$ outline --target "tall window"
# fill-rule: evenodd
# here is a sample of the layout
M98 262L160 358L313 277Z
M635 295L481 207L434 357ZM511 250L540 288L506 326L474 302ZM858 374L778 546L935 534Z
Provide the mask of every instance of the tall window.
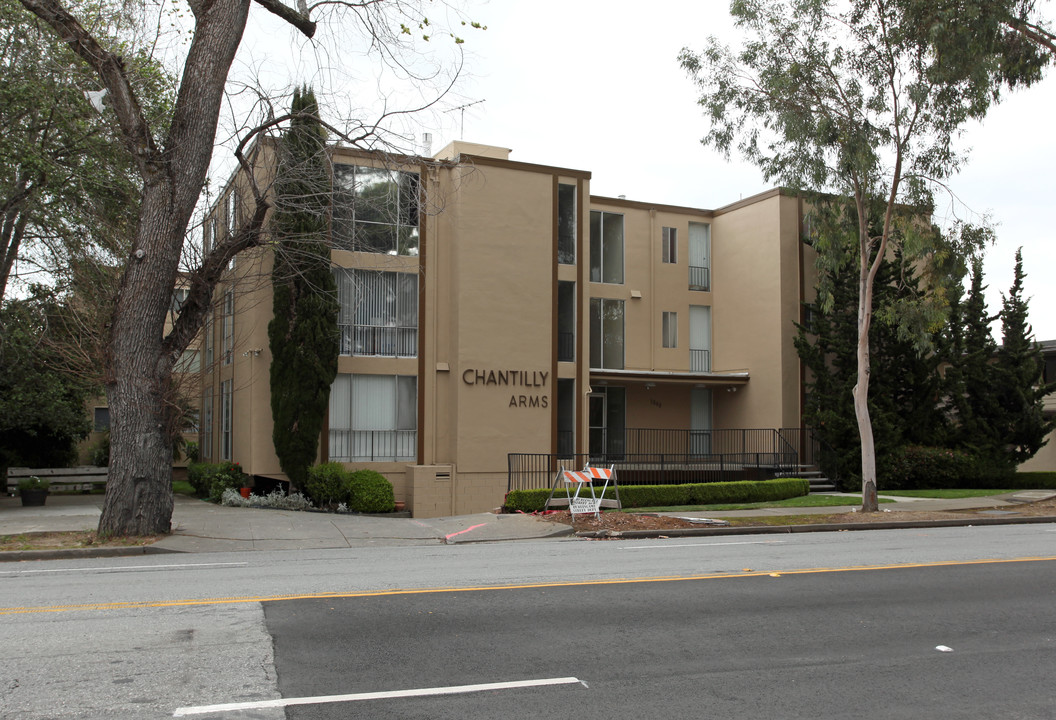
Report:
M690 372L711 372L711 361L711 306L690 306Z
M234 332L233 328L234 316L234 301L233 290L230 289L225 292L223 302L222 325L222 343L223 365L231 364L233 357L233 344Z
M590 367L600 369L624 369L624 301L611 299L591 298L590 303Z
M559 281L558 286L558 361L575 361L576 349L576 283L569 281Z
M201 458L210 459L213 457L213 388L210 386L203 389L202 406L201 454Z
M232 188L227 195L227 234L229 238L237 232L240 209L240 199L238 193L235 188ZM228 268L233 269L235 265L235 255L229 259Z
M396 255L417 255L419 248L419 176L415 173L360 166L338 164L334 166L333 237L335 247L349 250Z
M689 225L689 289L710 291L710 225L703 223L691 223Z
M394 376L347 374L338 374L332 386L330 397L329 436L329 460L338 462L415 460L417 453L417 378L413 376Z
M677 312L662 312L662 346L665 348L677 348Z
M576 198L576 185L558 184L558 262L564 264L576 264L576 231L577 227Z
M591 282L622 284L624 280L624 215L592 210L590 217L590 251L591 255L590 278Z
M232 380L221 381L221 407L220 430L221 434L220 449L220 460L232 460Z
M339 305L340 354L345 355L401 357L416 357L418 330L418 278L417 274L335 268Z
M203 326L204 340L205 366L207 369L211 369L214 361L214 335L213 310L211 306L206 314Z
M677 263L677 229L669 227L662 227L662 263L673 264Z
M106 432L110 430L110 422L109 407L95 407L93 415L93 432Z

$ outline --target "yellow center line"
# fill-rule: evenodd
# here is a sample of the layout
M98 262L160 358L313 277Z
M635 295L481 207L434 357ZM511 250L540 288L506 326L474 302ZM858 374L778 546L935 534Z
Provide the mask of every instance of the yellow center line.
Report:
M292 594L147 601L135 601L23 607L0 608L0 615L48 613L75 611L92 611L202 606L273 602L296 600L329 599L509 590L688 581L738 578L763 577L885 570L1056 561L1056 556L1040 556L1003 559L985 559L961 561L946 561L863 566L814 568L787 570L747 570L739 572L720 572L698 575L621 578L579 581L560 581L486 586L398 589L367 591Z

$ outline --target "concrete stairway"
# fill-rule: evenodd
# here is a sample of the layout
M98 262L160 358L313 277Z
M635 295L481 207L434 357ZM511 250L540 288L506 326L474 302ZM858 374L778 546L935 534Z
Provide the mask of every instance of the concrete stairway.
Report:
M809 491L812 493L833 492L837 490L836 486L817 466L799 466L795 475L797 477L807 479L810 485Z

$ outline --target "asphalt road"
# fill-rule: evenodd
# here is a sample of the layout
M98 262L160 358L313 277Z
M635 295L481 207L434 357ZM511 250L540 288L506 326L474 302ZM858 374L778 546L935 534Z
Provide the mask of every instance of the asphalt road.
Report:
M669 582L616 584L268 603L264 613L274 640L279 686L284 698L306 698L569 678L578 682L412 698L388 697L289 707L288 717L300 720L358 717L411 719L464 718L764 717L769 718L1052 718L1056 712L1051 681L1056 673L1056 635L1050 615L1056 593L1056 563L1049 562L726 578Z
M296 698L552 679L563 683L424 697L208 711L193 717L228 718L343 717L622 717L663 714L668 717L761 716L925 717L922 709L940 717L1056 717L1052 696L1054 560L1021 560L1056 556L1052 526L1022 526L615 542L560 541L460 546L368 548L333 551L191 555L26 563L0 568L0 718L160 718L203 706Z

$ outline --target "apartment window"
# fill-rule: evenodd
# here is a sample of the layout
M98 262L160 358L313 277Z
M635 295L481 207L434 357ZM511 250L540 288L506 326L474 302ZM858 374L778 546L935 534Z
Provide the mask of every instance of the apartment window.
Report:
M93 414L93 432L108 432L110 429L110 422L109 407L95 407Z
M198 349L188 348L181 355L174 367L174 372L187 373L196 373L200 371L200 353Z
M211 369L214 361L214 334L213 311L211 307L206 315L203 326L205 363L206 368Z
M576 283L568 281L559 281L558 286L558 360L570 362L575 360L576 351Z
M690 306L690 372L711 372L711 306Z
M220 448L220 460L232 460L232 380L221 381L221 406L220 431L221 435Z
M189 289L182 288L174 290L170 310L173 315L178 315L180 312L189 295Z
M203 459L211 459L213 456L213 387L206 387L203 391L201 413L202 411L202 425L200 454Z
M414 461L417 455L417 378L413 376L399 376L352 374L338 374L332 386L330 397L329 432L329 460L340 462L377 461Z
M233 328L234 316L234 301L233 290L230 289L225 292L223 302L222 325L222 342L223 364L226 365L231 364L233 357L233 342L234 332Z
M417 274L335 268L335 278L338 290L339 310L340 354L362 356L417 357L418 319L418 278Z
M677 312L662 312L662 346L665 348L677 348Z
M689 223L689 289L710 291L710 225L703 223Z
M203 221L202 229L203 235L203 255L208 253L212 249L213 243L213 230L215 222L212 218L208 218Z
M624 283L624 215L598 211L592 211L590 218L590 250L591 254L590 281L595 282L619 284Z
M576 264L576 231L577 227L576 210L576 185L558 184L558 262L562 264Z
M624 369L624 301L611 299L591 298L590 303L590 367L598 369Z
M415 173L352 165L336 164L334 168L333 237L335 247L348 250L395 255L419 255L419 176Z
M677 263L677 229L669 227L662 227L662 263L673 264Z
M226 230L229 237L234 235L237 231L238 209L238 193L232 188L228 193L226 197L226 219L227 223Z

